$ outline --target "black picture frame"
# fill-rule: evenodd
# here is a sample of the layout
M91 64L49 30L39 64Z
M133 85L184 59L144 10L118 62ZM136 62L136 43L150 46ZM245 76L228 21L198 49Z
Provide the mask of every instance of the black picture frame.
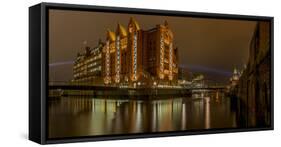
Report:
M210 13L189 12L181 11L172 11L148 9L141 9L118 7L108 7L84 5L65 4L51 3L40 3L29 8L29 140L42 144L64 143L75 142L95 141L110 140L123 139L146 138L157 137L172 136L187 135L208 134L251 131L273 130L274 128L274 79L274 38L274 17L260 16L237 15ZM119 135L95 136L81 137L58 139L47 139L47 101L48 75L48 9L75 10L84 11L103 12L126 13L154 15L189 17L204 18L227 19L249 20L270 21L271 25L270 35L271 69L271 126L265 128L221 129L214 129L190 131L180 131L168 132L131 134Z

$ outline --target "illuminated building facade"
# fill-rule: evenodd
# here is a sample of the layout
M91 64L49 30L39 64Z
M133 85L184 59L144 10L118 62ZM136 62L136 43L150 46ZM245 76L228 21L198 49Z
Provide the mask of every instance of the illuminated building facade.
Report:
M102 80L100 78L102 74L102 50L104 45L100 40L98 46L91 48L87 46L85 48L83 52L84 53L78 53L75 62L74 60L73 73L73 82L93 83L98 84L102 84Z
M108 29L105 43L102 50L102 75L104 84L117 85L131 86L135 87L140 86L172 85L176 85L178 80L178 49L174 45L173 41L174 37L172 32L167 22L162 25L156 25L156 27L148 30L142 30L137 22L134 18L130 18L127 28L120 24L118 24L115 32Z
M233 87L234 87L238 84L240 76L241 76L241 72L239 72L237 68L234 68L232 77L231 77L229 81L230 81L230 86Z

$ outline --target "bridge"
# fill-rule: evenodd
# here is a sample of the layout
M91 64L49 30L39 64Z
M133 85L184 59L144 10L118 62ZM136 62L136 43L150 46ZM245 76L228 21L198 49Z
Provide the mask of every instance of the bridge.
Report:
M49 86L48 86L50 90L60 89L63 90L111 90L118 90L123 89L132 90L136 90L155 89L162 89L187 90L224 90L226 86L222 85L207 85L198 87L194 86L175 86L161 85L153 87L141 87L133 88L135 87L117 86L111 86L100 84L100 85L88 83L83 83L59 82L49 82Z

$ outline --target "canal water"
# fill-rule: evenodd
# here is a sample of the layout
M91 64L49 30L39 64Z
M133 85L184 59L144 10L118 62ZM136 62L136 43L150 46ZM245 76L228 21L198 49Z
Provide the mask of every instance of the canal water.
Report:
M223 95L223 93L213 93L208 96L194 95L191 97L181 97L173 96L160 99L156 97L150 98L119 97L93 98L69 97L63 97L53 100L49 100L48 107L48 138L74 137L119 134L138 133L161 132L187 130L196 130L222 128L232 128L237 127L236 120L236 111L232 107L230 98Z

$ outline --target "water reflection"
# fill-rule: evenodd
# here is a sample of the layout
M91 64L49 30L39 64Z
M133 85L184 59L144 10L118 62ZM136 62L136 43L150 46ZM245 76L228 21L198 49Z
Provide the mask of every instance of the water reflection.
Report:
M189 130L198 129L221 128L225 128L236 127L235 111L231 110L230 98L226 97L220 93L213 93L207 97L199 98L195 97L191 98L185 97L170 97L163 99L159 99L155 98L147 100L132 98L93 98L63 97L56 100L49 100L49 138L86 136L97 135L122 134L132 133L155 132L168 131Z

